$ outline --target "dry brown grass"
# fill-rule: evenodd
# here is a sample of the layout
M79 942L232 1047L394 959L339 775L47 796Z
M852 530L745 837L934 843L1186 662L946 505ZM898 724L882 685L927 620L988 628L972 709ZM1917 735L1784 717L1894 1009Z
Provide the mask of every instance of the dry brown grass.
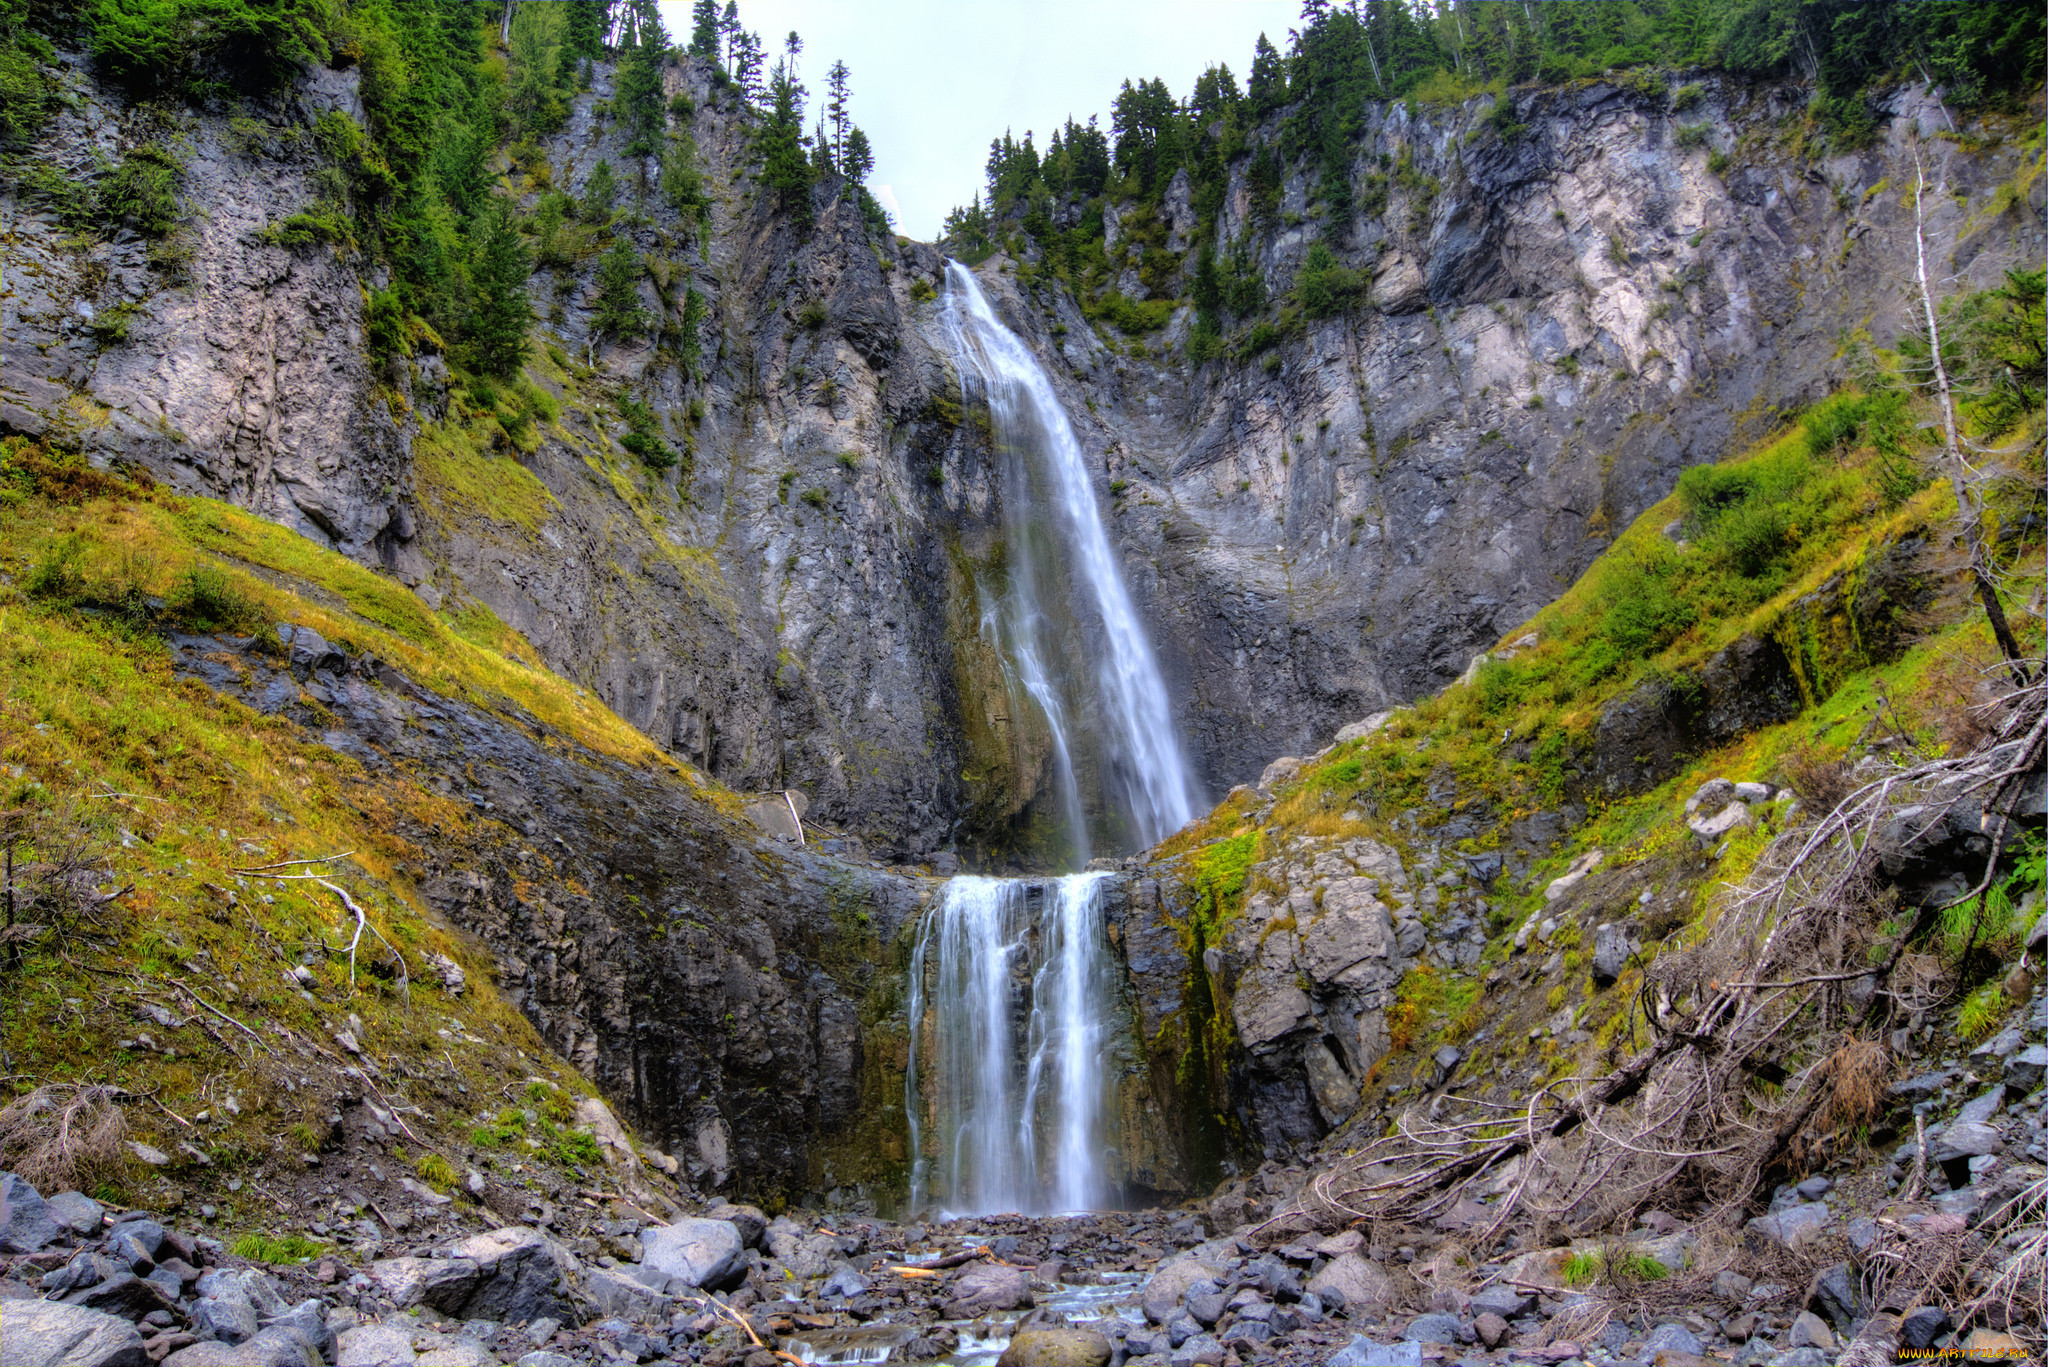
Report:
M124 1163L125 1115L118 1103L118 1089L101 1085L50 1084L42 1086L0 1109L0 1163L44 1193L83 1189L116 1180Z

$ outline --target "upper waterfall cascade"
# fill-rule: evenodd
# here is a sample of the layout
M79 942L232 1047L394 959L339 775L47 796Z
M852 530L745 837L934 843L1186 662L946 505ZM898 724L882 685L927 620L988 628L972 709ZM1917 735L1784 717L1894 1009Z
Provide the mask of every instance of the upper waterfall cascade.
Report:
M1136 844L1147 847L1190 821L1198 809L1198 793L1176 730L1165 681L1106 532L1084 454L1048 377L1024 342L1000 321L971 271L951 261L942 317L965 380L971 373L986 393L1002 468L1003 501L1009 536L1007 584L1001 602L990 605L999 641L1020 683L1044 712L1051 729L1067 818L1085 860L1087 835L1074 774L1077 741L1085 734L1102 758L1102 800L1127 820Z
M949 882L918 936L912 962L909 1014L915 1036L906 1091L913 1146L912 1210L932 1201L960 1213L1073 1211L1100 1207L1113 1199L1107 1157L1115 1146L1114 1079L1102 1062L1123 1022L1101 904L1108 874L1087 873L1034 881L962 876ZM1013 686L1029 696L1048 724L1058 800L1074 858L1086 860L1091 842L1077 763L1084 753L1096 759L1102 800L1128 838L1149 846L1193 818L1198 804L1162 674L1103 526L1084 453L1046 375L1021 339L1001 323L970 270L951 261L942 318L966 384L978 383L988 403L1001 473L1007 540L1003 589L983 604L983 629L1000 649Z

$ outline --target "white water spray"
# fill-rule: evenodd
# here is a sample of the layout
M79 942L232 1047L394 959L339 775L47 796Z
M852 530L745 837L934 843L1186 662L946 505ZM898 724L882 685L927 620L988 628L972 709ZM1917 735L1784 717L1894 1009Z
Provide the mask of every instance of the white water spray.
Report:
M1047 377L1024 342L1000 322L971 271L956 262L948 262L948 292L942 316L964 374L971 370L985 390L1004 468L1004 508L1010 531L1010 575L1001 612L1006 629L1004 645L1055 733L1056 759L1071 766L1067 710L1047 703L1058 682L1049 670L1052 660L1065 658L1074 674L1092 674L1093 707L1078 710L1095 722L1095 740L1105 762L1103 798L1125 814L1138 844L1147 847L1188 822L1196 812L1197 794L1173 721L1166 685L1104 529L1083 452ZM1052 632L1053 608L1061 607L1087 640L1058 641ZM1035 547L1048 529L1059 564L1042 564ZM1067 602L1053 601L1064 588Z
M1010 1211L1038 1214L1099 1208L1110 1198L1103 1155L1112 1144L1110 1080L1099 1065L1117 1023L1115 970L1107 950L1101 904L1108 873L1084 873L1037 881L961 876L949 881L915 944L910 971L910 1020L933 1022L931 1067L921 1072L914 1060L908 1085L913 1151L912 1210L932 1200L958 1215ZM924 1156L921 1119L926 1103L941 1120L937 1152Z
M914 1034L906 1091L913 1155L911 1209L932 1201L957 1214L1076 1211L1099 1208L1112 1198L1106 1156L1115 1145L1113 1081L1102 1060L1119 1032L1120 988L1103 926L1102 894L1109 875L1095 872L1034 881L965 876L951 880L921 929L910 967L909 1017ZM1075 859L1089 856L1088 824L1076 770L1077 740L1085 738L1100 761L1102 800L1124 818L1138 844L1151 845L1192 819L1198 798L1173 722L1166 686L1103 527L1084 455L1047 377L1023 342L999 321L970 271L950 262L943 320L965 378L979 380L992 413L1007 524L1006 573L1001 599L985 604L983 629L1001 650L1013 679L1039 708L1051 733L1055 783ZM935 1121L933 1152L925 1153L926 1114Z

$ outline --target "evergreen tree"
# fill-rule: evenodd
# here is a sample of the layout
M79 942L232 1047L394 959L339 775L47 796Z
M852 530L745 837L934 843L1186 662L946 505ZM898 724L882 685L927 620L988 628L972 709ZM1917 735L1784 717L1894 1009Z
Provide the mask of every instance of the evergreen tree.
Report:
M559 5L519 5L511 26L511 53L514 73L506 103L522 130L548 133L559 127L566 114L566 105L558 88L564 53L568 40L568 16Z
M821 176L828 176L837 172L831 141L826 132L825 115L821 109L818 117L814 134L811 141L811 160L813 169Z
M615 205L617 193L617 179L608 161L601 159L586 181L579 211L584 221L600 226L609 225Z
M692 54L716 61L720 52L720 15L717 0L694 0L692 12L692 30L688 51Z
M801 227L809 227L809 188L812 182L812 169L803 147L802 128L804 89L796 80L790 56L779 59L770 80L772 104L760 137L763 154L763 185L777 193L779 208L796 216Z
M850 72L843 60L834 63L828 74L827 99L825 110L830 120L832 132L832 151L834 162L843 165L846 131L849 125Z
M858 126L852 126L847 133L845 149L840 168L841 172L856 185L862 183L873 168L874 160L867 135Z
M649 318L640 300L636 285L644 269L629 240L622 236L616 239L601 259L597 278L598 292L593 309L592 328L595 333L617 339L630 338L645 330Z
M565 43L567 55L573 58L588 60L601 56L611 21L612 0L571 0L565 7Z
M734 75L740 87L743 98L751 106L758 108L764 103L765 92L762 82L762 76L765 50L757 34L742 30L734 38L735 55Z
M668 55L669 40L655 0L629 0L629 9L635 41L621 54L612 109L628 139L628 155L642 157L657 151L666 122L661 71Z
M506 378L519 370L527 350L527 335L533 316L526 288L531 266L509 201L496 198L481 216L470 269L471 301L464 331L464 349L468 362L483 374Z
M738 55L738 41L743 31L738 17L737 0L727 0L719 24L719 32L724 45L726 66L735 72Z
M1285 69L1280 55L1262 32L1256 41L1246 97L1251 120L1256 122L1285 103L1287 94Z

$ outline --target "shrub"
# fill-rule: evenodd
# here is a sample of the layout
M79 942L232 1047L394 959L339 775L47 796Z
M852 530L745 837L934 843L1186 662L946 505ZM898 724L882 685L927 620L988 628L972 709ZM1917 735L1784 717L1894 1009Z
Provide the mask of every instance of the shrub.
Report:
M206 633L226 630L249 631L265 625L264 613L235 584L225 571L211 565L199 565L185 571L167 604L167 612L177 622L197 632Z
M1680 126L1676 131L1674 139L1678 147L1686 149L1694 149L1708 145L1711 129L1706 122L1694 124Z
M149 237L162 237L175 227L180 209L175 189L182 168L174 157L159 144L151 142L132 150L116 171L105 179L100 194L105 213L127 219L139 233Z
M1358 271L1341 266L1326 244L1318 242L1311 246L1295 284L1295 294L1305 314L1312 318L1326 318L1345 312L1363 295L1365 284Z
M829 496L824 488L814 486L804 491L801 496L803 501L815 509L822 510L826 507Z
M1702 86L1696 82L1691 82L1681 86L1672 96L1672 107L1675 112L1687 112L1699 104L1704 94Z
M325 1251L328 1245L294 1234L278 1236L252 1233L239 1237L229 1249L236 1256L250 1261L270 1263L305 1263Z
M815 330L823 327L829 320L829 311L823 299L812 298L806 300L798 310L797 320L805 329Z

